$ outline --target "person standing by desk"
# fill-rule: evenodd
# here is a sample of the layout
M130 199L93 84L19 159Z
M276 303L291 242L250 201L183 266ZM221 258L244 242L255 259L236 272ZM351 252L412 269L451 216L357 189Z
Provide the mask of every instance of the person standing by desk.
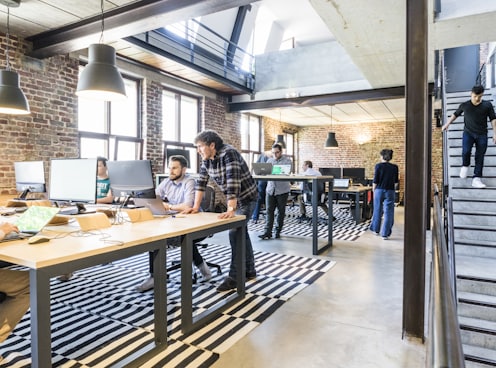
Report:
M393 150L389 149L384 149L379 152L383 161L375 165L373 184L373 191L374 195L373 204L374 202L373 214L370 229L372 231L377 235L381 235L384 240L388 239L391 234L394 218L395 189L395 185L398 181L399 177L398 172L398 166L389 162L393 156ZM384 221L381 228L382 215L384 215Z
M22 318L28 309L30 304L29 283L29 272L25 271L20 271L5 269L0 269L0 294L2 298L0 302L0 343L6 340L15 327ZM19 231L15 225L8 223L2 223L0 226L0 240L13 231ZM0 355L0 363L3 358Z
M266 194L267 181L263 180L258 180L257 185L258 196L255 208L253 212L252 219L254 223L257 223L259 218L261 207L265 202ZM257 161L259 163L265 163L270 159L271 155L271 150L266 152L262 153Z
M209 178L213 179L225 194L227 201L227 211L218 215L221 219L231 218L237 215L245 215L247 223L252 214L257 196L257 190L255 182L246 163L240 153L232 146L224 143L218 133L212 130L205 130L195 137L194 142L201 157L202 162L196 187L194 206L186 213L195 213L199 212L207 183ZM237 271L235 262L237 250L236 237L236 230L229 230L229 237L231 248L231 261L229 274L217 288L219 292L228 291L237 288ZM256 277L255 263L252 245L247 229L245 233L246 265L246 279L252 279Z
M278 211L277 216L277 224L275 230L275 238L279 238L284 224L285 210L287 204L287 200L290 192L290 181L268 181L266 192L266 225L264 234L258 236L263 240L272 238L272 229L274 222L274 215L276 207ZM279 143L275 143L272 147L272 155L274 156L267 161L275 165L292 165L291 159L282 155L282 147Z

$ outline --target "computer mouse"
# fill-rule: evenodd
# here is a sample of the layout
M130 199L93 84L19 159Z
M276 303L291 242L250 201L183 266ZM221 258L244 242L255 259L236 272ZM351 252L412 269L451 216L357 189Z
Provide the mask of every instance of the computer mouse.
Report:
M51 239L50 238L45 236L39 235L35 235L28 239L28 243L31 244L37 244L45 242L47 242Z

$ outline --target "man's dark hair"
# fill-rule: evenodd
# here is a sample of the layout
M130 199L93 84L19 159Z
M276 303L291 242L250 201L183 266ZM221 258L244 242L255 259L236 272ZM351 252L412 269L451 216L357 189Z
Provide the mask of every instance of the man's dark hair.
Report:
M386 161L390 161L392 159L393 155L393 150L391 149L382 149L380 152L381 157Z
M303 162L304 164L305 165L310 168L313 168L313 164L312 161L307 160Z
M205 130L200 133L195 137L194 142L195 144L199 142L205 143L206 145L210 145L211 143L215 143L215 148L217 151L221 149L224 145L223 140L217 132L212 130Z
M473 93L478 95L483 93L484 91L484 87L481 85L475 85L474 87L473 85L472 91Z
M97 158L97 162L102 162L104 167L108 166L107 165L107 158L106 158L102 156L98 156Z
M276 148L280 151L282 152L282 148L283 149L281 144L277 143L276 143L272 145L272 149Z
M169 161L176 161L180 163L181 168L188 167L188 161L184 156L180 155L173 155L169 157Z

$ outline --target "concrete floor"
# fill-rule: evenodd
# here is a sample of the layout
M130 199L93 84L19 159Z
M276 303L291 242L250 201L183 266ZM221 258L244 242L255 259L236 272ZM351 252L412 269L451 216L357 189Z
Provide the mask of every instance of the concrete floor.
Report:
M396 207L393 234L388 241L368 232L355 241L334 241L334 247L321 255L336 261L336 265L321 278L291 299L270 317L221 356L213 368L306 367L359 368L375 367L380 368L425 367L426 345L419 339L402 339L402 293L404 208ZM288 237L263 241L259 240L256 234L252 234L253 248L266 251L311 256L311 242L302 238Z

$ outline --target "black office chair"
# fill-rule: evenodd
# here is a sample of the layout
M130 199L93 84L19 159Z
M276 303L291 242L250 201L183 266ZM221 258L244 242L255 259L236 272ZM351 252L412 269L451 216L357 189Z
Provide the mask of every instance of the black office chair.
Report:
M205 191L204 196L202 200L201 207L204 212L222 212L218 205L216 208L215 199L215 189L212 185L207 185ZM168 273L181 268L181 264L180 260L172 260L171 265L167 269L167 273ZM209 262L205 260L206 265L212 268L216 268L218 275L222 274L221 266L215 263ZM197 245L195 246L205 248L209 245L207 243L200 243L209 237L204 237L206 238L197 239L193 242ZM197 283L198 277L195 270L193 277L193 283ZM211 237L212 235L208 236Z
M319 180L317 189L318 197L318 203L319 207L326 206L326 204L328 197L325 191L325 182ZM311 182L305 183L306 187L303 191L303 200L305 205L312 206L312 184ZM318 223L327 224L327 218L319 217L318 219ZM311 223L312 217L307 217L309 218L305 220L309 223Z

